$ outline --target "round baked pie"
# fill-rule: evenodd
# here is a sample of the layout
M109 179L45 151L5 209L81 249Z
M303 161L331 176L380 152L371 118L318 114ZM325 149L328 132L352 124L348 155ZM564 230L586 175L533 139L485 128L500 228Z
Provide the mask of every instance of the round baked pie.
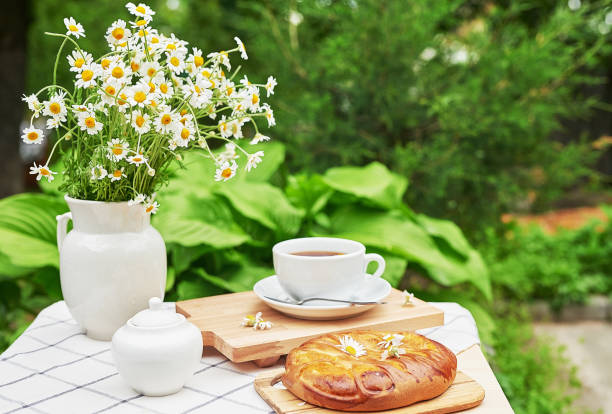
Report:
M455 355L443 345L413 332L355 331L324 335L308 341L288 353L282 382L295 396L314 405L337 410L350 411L376 411L396 408L436 397L448 389L456 375L457 361Z

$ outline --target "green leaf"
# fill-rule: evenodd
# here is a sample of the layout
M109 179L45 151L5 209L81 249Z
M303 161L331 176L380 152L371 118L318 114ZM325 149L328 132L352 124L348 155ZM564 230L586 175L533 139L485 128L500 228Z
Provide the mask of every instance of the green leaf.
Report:
M403 177L391 172L383 165L377 162L374 162L364 167L354 167L350 166L333 168L330 169L324 174L323 179L330 187L340 192L347 193L369 201L375 205L390 209L398 207L402 204L402 198L408 184L407 180Z
M254 169L249 172L244 171L244 166L247 160L243 157L239 158L238 162L240 174L235 177L239 179L243 178L248 181L267 182L283 163L285 159L285 146L279 142L267 142L254 145L247 145L242 147L251 154L261 150L264 151L264 156L261 163Z
M454 223L450 221L432 218L422 214L415 215L416 221L432 236L440 238L447 242L447 243L461 255L465 257L469 256L469 252L473 250L460 228Z
M221 195L227 199L237 212L246 217L257 222L267 228L275 232L279 238L286 238L294 236L300 230L303 212L291 205L281 190L267 183L235 181L228 185L219 186L214 189L215 193Z
M203 297L216 295L226 293L226 291L204 280L186 280L179 282L177 289L178 300L186 300Z
M384 212L358 207L347 207L336 212L332 219L332 231L333 236L357 240L367 245L385 250L395 255L417 263L425 269L431 278L442 285L449 286L465 282L470 282L480 289L487 299L491 298L491 289L487 269L477 251L471 249L467 259L463 259L455 254L446 254L421 226L411 221L398 211Z
M288 185L285 189L285 193L289 201L295 206L305 211L307 217L313 217L323 209L334 191L325 183L320 175L313 175L301 174L288 177Z
M57 223L55 217L66 212L68 208L62 199L44 194L32 194L26 193L5 198L0 201L0 263L5 262L1 270L20 273L25 269L30 269L48 266L59 267L59 258L56 240L56 233Z
M210 275L203 269L195 269L194 272L204 279L213 284L229 291L238 292L252 290L255 283L263 278L270 276L274 274L274 269L268 266L262 265L253 261L250 257L235 251L227 251L222 253L223 268L218 276Z
M161 208L154 218L153 224L160 231L166 243L174 243L184 246L198 246L203 244L217 248L225 248L237 246L249 241L249 236L234 222L231 212L223 200L213 196L198 197L192 194L184 193L166 193L160 197Z

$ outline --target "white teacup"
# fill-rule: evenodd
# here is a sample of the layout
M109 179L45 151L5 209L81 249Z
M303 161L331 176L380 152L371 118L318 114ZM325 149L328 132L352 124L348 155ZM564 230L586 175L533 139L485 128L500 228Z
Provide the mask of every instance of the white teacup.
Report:
M314 237L287 240L276 244L273 248L273 259L275 271L281 286L291 297L297 300L313 297L318 297L340 299L351 299L355 292L359 290L368 278L379 277L385 271L385 261L381 255L371 253L366 254L364 245L355 241L337 238ZM372 261L378 262L378 267L374 274L366 274L367 264ZM315 256L299 255L295 253L319 252L338 253L335 255Z

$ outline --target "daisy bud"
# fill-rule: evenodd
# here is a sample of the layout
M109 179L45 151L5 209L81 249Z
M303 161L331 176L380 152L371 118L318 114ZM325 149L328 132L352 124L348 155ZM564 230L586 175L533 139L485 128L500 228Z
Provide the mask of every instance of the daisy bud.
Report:
M180 154L176 154L175 156L176 160L181 161L182 161L182 156Z
M152 178L154 176L156 171L154 170L156 169L150 168L148 170L148 176L149 174Z
M72 137L73 136L69 133L67 134L66 134L64 138L66 141L70 141Z

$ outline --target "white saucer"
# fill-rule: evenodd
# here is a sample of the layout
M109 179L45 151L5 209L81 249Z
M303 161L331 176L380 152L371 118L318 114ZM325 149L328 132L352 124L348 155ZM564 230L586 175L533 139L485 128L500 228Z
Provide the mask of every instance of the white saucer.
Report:
M279 284L277 276L273 275L257 282L253 288L254 293L264 302L272 308L289 316L301 319L318 320L330 320L346 318L360 314L378 305L375 304L369 305L354 305L321 301L313 301L301 305L287 304L268 299L265 296L276 298L283 300L291 300ZM351 299L358 301L380 301L385 299L391 292L391 286L386 280L378 277L367 279L360 291L356 292Z

